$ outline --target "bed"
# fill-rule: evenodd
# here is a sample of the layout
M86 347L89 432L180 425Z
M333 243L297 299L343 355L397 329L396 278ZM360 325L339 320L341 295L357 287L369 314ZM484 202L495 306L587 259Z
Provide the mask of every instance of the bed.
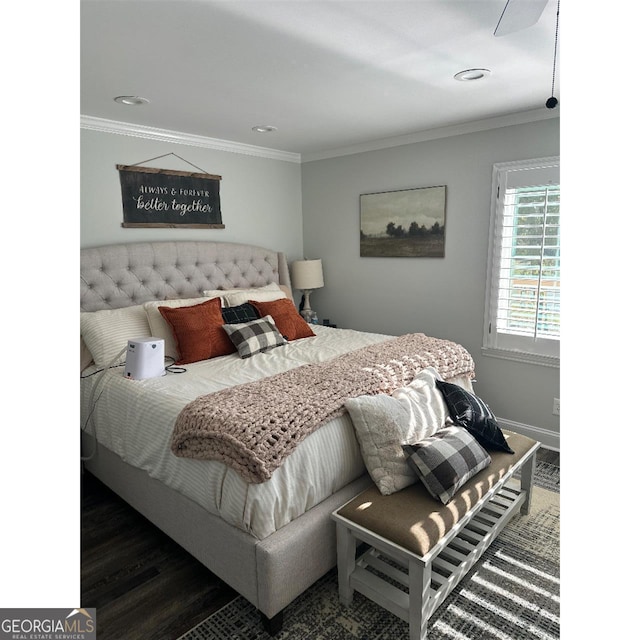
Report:
M273 377L290 384L302 371L323 373L326 366L388 345L392 336L306 324L312 333L242 359L236 351L167 368L166 375L144 380L129 380L123 374L123 354L114 358L113 346L144 335L166 338L166 354L180 357L169 320L189 308L218 306L225 312L241 308L250 300L264 302L267 310L293 305L287 260L283 253L255 246L220 242L160 242L112 245L81 250L81 426L83 466L255 606L273 633L282 622L282 610L336 564L335 528L330 514L373 483L364 464L349 412L338 411L283 452L275 468L257 465L258 478L245 474L246 460L227 453L215 459L180 454L182 445L175 445L178 422L198 400L215 392L221 400L240 390L255 393L243 402L260 410L254 387ZM470 390L473 366L447 378ZM245 446L243 455L251 457L253 453Z

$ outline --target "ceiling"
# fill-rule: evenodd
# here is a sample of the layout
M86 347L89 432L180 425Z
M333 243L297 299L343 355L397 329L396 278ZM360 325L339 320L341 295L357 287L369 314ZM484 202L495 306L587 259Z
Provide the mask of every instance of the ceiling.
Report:
M507 0L338 0L261 0L81 0L81 116L296 153L307 159L375 141L401 139L424 132L514 114L533 119L558 116L544 106L551 94L557 3L549 0L536 24L501 36L493 35ZM492 71L486 78L465 82L454 80L455 73L474 67ZM148 98L149 104L129 107L113 101L124 94ZM510 0L509 12L517 17L532 0ZM267 134L251 130L255 125L270 125L278 129ZM555 96L559 98L559 71L556 67Z

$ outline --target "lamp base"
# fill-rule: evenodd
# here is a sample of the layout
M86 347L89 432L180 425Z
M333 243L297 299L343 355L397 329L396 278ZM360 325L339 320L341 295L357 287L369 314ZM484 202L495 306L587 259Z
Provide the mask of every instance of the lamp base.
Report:
M309 323L317 323L318 321L317 314L311 309L310 304L310 298L311 290L304 290L303 293L304 301L304 305L300 313L304 320Z
M306 322L311 323L318 323L318 317L316 312L310 309L303 309L300 314Z

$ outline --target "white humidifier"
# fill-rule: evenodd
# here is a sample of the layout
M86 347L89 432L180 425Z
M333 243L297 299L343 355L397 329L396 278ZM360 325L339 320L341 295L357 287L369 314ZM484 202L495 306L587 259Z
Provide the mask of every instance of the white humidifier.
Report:
M131 379L140 380L158 377L164 375L164 340L153 337L129 339L127 349L124 376Z

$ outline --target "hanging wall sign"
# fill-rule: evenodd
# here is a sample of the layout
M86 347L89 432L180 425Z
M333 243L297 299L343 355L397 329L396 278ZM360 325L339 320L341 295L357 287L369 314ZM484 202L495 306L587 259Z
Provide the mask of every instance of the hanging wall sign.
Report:
M204 173L198 173L160 169L136 166L116 165L120 178L123 207L123 227L223 228L220 204L220 176Z

